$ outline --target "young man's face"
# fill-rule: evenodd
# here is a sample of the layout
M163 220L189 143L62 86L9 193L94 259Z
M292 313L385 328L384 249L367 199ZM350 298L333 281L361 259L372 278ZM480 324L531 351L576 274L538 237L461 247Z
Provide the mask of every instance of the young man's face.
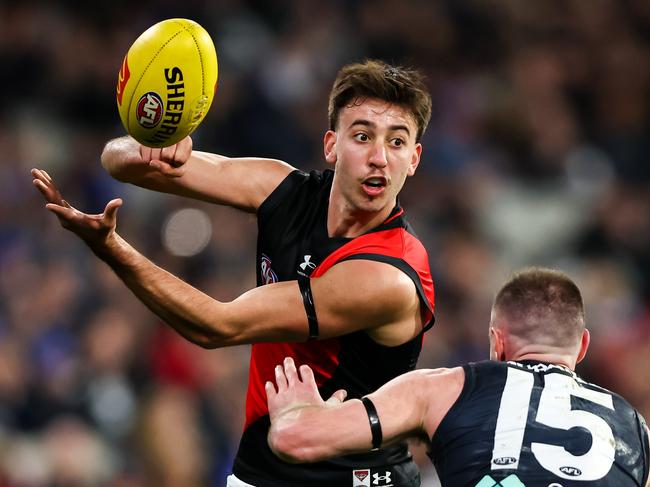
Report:
M338 125L336 131L329 131L325 134L324 147L327 163L335 164L335 179L332 197L342 197L351 211L377 212L394 207L397 194L401 189L407 176L413 175L419 162L421 153L421 144L416 142L417 125L412 115L402 107L372 98L358 100L340 111Z

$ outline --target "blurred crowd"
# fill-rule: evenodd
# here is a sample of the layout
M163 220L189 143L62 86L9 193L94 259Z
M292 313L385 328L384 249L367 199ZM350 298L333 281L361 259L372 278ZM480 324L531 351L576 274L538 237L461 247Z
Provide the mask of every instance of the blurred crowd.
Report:
M565 270L583 290L592 340L590 355L577 369L584 378L622 393L650 419L650 248L650 2L643 0L259 0L100 2L0 1L0 487L115 487L223 485L242 429L249 347L207 351L186 342L165 327L73 236L60 228L31 184L30 167L42 167L55 177L67 200L84 211L100 212L110 197L124 198L117 229L150 259L211 295L228 301L255 284L255 220L236 211L139 189L112 180L100 166L99 156L106 140L123 135L114 97L118 68L132 41L149 26L165 18L186 17L200 22L213 36L219 57L219 87L209 115L193 136L195 148L235 156L255 155L282 159L302 169L324 168L321 137L327 128L327 93L340 65L370 57L419 68L426 74L435 106L419 169L400 197L412 224L429 251L436 288L436 325L427 335L419 367L446 366L487 358L487 328L491 299L504 278L524 265L545 265Z

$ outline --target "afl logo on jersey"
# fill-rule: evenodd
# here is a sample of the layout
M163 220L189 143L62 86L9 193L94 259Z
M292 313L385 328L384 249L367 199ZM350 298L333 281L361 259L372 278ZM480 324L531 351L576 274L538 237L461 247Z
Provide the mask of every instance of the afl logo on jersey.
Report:
M582 471L579 469L575 467L567 466L563 466L559 468L560 471L566 475L573 477L578 477L582 475Z
M495 458L493 461L494 464L503 466L504 465L509 465L513 464L517 462L517 459L513 457L498 457L500 458Z
M260 272L261 280L263 284L269 284L273 283L278 282L278 278L276 274L271 267L271 261L269 257L262 253L262 257L260 265Z

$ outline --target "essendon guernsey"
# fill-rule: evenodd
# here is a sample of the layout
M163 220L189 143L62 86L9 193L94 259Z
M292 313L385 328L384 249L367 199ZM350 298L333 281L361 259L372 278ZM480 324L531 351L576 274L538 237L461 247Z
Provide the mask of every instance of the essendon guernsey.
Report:
M373 391L396 376L414 369L421 349L423 333L433 324L434 290L426 251L407 223L402 209L398 205L381 225L356 238L329 237L327 231L327 211L333 171L305 173L295 170L281 183L260 207L258 213L257 278L259 286L279 281L295 280L302 276L319 277L335 264L350 259L374 260L395 266L411 277L420 296L425 325L421 334L411 341L395 347L381 346L362 331L330 339L309 341L302 343L265 343L252 346L246 409L246 425L232 471L238 478L257 487L279 487L298 486L323 487L364 485L374 479L380 481L376 485L411 486L419 485L419 474L404 444L365 454L341 457L328 461L303 465L287 464L272 454L267 444L269 421L264 383L274 379L273 368L287 356L293 357L297 364L309 364L312 368L322 396L327 398L338 389L347 389L349 398L358 398Z

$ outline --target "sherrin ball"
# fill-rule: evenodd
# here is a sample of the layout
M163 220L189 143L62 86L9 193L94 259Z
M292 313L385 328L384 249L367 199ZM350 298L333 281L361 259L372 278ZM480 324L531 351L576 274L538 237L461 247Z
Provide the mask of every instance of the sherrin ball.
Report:
M177 18L162 21L149 28L136 39L125 56L118 77L116 95L119 114L126 131L141 144L151 147L165 147L173 145L194 131L205 117L211 105L215 93L218 74L217 56L213 41L207 31L200 25L192 20Z

